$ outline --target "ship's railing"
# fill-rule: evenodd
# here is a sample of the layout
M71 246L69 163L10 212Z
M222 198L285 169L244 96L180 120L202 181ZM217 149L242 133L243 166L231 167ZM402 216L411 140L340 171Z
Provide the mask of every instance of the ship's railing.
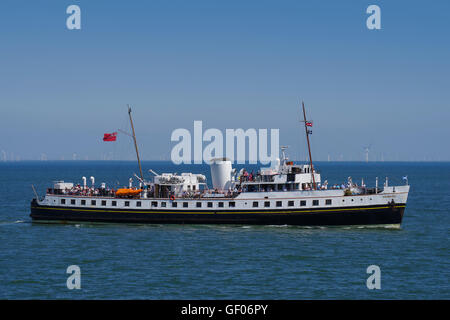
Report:
M238 177L238 182L242 183L245 182L274 182L274 179L275 175L268 175L254 174L256 175L249 174L247 175L243 174Z
M368 195L380 193L382 190L379 188L371 188L361 187L359 188L345 188L344 191L344 196L365 195Z
M101 188L95 189L87 188L89 189L79 189L81 190L75 189L77 190L67 189L65 190L48 188L46 194L49 195L57 195L72 196L93 197L116 197L115 192L117 192L113 189L105 189Z
M297 189L289 190L291 189L281 190L248 190L247 186L242 187L240 186L232 190L226 191L209 189L198 192L184 192L180 194L169 193L164 196L156 197L160 199L167 198L173 196L179 199L202 199L207 198L211 199L230 198L235 198L241 193L258 191L256 192L281 192L298 191ZM116 196L116 191L113 189L106 189L102 188L94 189L90 188L82 189L68 189L64 190L48 188L46 194L49 195L86 197L93 197L124 198L141 198L141 194L126 196ZM371 188L354 186L350 187L332 186L325 189L322 188L318 190L334 190L339 189L344 191L344 195L348 196L355 195L365 195L376 194L383 191L379 188ZM151 199L155 198L152 189L147 194L147 198Z
M101 188L97 189L93 189L89 188L85 189L78 189L74 190L68 189L65 190L48 188L46 194L49 195L67 196L84 197L93 197L91 198L99 197L104 198L104 197L121 199L122 198L141 198L141 195L139 194L131 196L117 196L115 189L105 189ZM240 194L240 191L229 191L225 192L217 190L205 190L201 192L185 192L180 194L176 194L170 193L164 196L160 197L154 197L153 191L149 191L147 195L147 199L169 199L173 196L178 199L190 199L217 198L215 199L233 198Z

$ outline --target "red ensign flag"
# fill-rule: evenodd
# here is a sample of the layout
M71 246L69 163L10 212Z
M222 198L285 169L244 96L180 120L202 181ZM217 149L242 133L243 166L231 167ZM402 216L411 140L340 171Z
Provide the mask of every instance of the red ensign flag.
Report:
M306 122L306 126L308 126L312 127L312 122Z
M103 139L103 141L116 141L117 136L117 132L112 132L114 133L105 133Z

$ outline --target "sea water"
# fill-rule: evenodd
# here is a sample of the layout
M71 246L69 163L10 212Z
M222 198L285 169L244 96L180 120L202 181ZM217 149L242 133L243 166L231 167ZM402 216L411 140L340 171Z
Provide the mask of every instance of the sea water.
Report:
M103 182L114 188L128 186L128 179L139 170L134 162L104 161L50 161L0 163L0 299L450 299L449 225L450 191L450 163L406 163L394 162L372 163L318 162L316 166L330 185L346 182L348 177L359 183L362 177L368 186L374 186L377 176L381 187L387 175L390 185L404 184L402 177L407 176L411 189L401 229L379 227L320 227L221 225L154 225L134 224L62 223L45 224L32 222L30 216L30 202L33 197L32 183L40 195L57 180L71 181L82 184L81 176L94 176L97 187ZM159 172L185 172L204 173L211 182L208 165L176 166L169 162L144 162L142 167ZM381 289L369 290L366 284L368 277L367 268L372 265L380 266ZM67 289L67 268L73 265L80 267L80 289ZM251 170L257 171L256 166L247 166Z

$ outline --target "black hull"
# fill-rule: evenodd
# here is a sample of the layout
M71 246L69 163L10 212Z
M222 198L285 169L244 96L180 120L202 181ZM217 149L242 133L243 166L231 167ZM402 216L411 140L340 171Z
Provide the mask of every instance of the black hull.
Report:
M36 221L54 221L94 222L141 223L166 224L234 224L257 225L286 225L309 226L332 226L355 225L400 225L402 220L405 208L405 204L386 205L361 207L302 209L262 210L254 211L250 210L198 211L193 210L185 212L166 210L130 210L89 208L66 208L38 205L34 200L31 205L31 218Z

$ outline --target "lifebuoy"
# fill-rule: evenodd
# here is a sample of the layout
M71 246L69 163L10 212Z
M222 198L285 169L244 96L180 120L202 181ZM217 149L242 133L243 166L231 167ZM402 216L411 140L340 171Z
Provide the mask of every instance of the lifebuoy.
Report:
M175 196L173 195L171 195L170 198L171 201L175 200Z

